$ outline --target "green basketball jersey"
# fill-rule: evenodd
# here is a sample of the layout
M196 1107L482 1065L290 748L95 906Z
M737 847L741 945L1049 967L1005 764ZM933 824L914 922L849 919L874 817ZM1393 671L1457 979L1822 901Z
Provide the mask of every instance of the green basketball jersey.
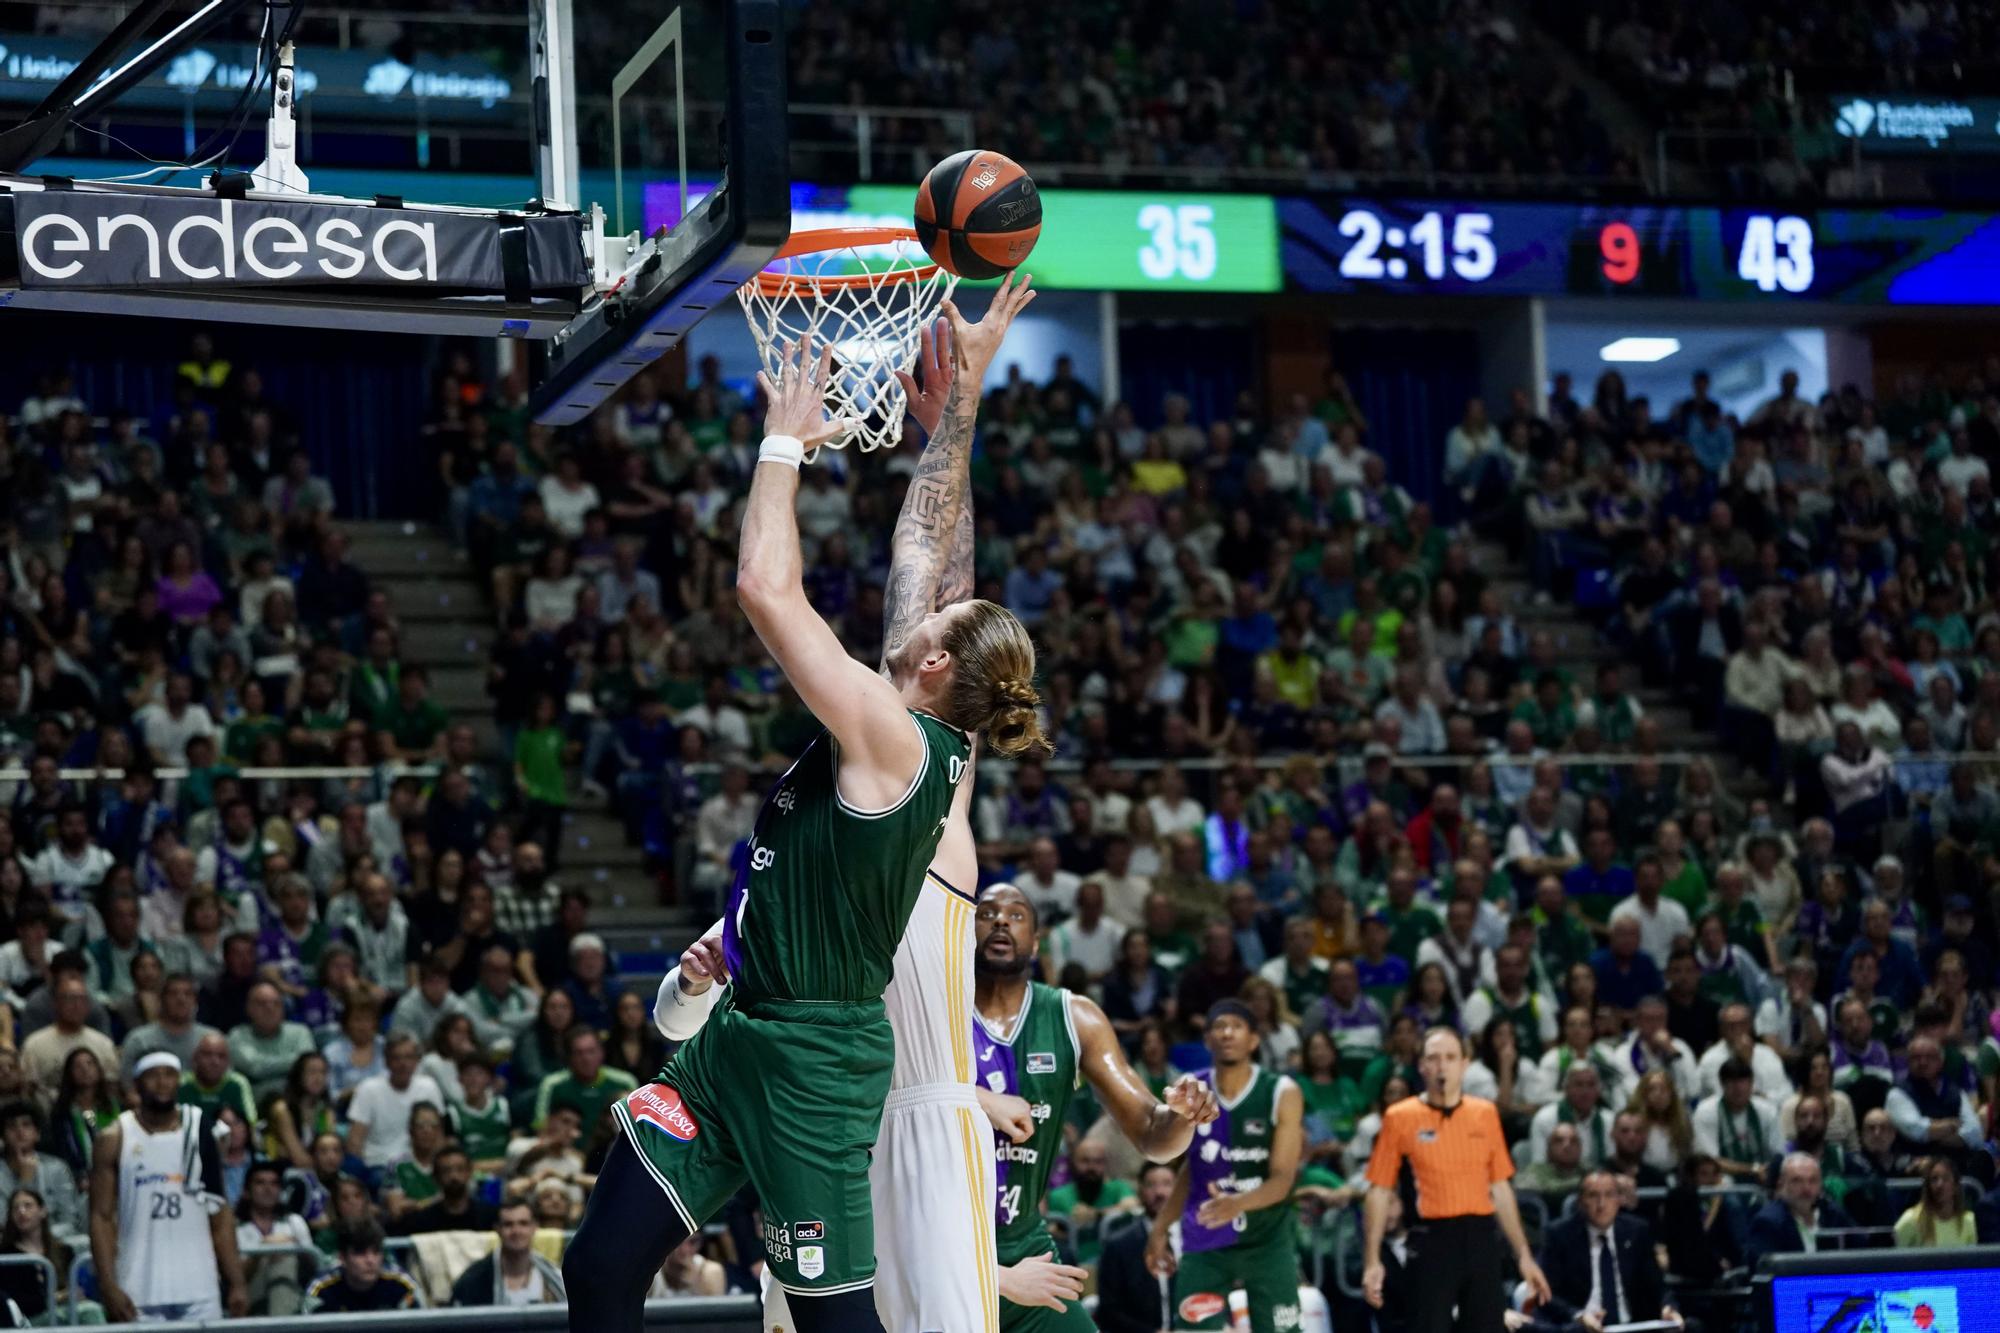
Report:
M1291 1199L1244 1214L1223 1227L1204 1227L1196 1217L1201 1205L1216 1193L1246 1193L1261 1186L1270 1168L1275 1142L1278 1098L1291 1078L1253 1066L1250 1080L1233 1103L1223 1099L1214 1069L1197 1075L1217 1090L1221 1113L1217 1120L1198 1128L1188 1158L1190 1185L1182 1221L1183 1249L1187 1254L1233 1246L1248 1247L1271 1243L1294 1244L1296 1236L1296 1211Z
M942 833L956 785L968 760L970 744L965 734L927 715L909 713L923 740L924 757L903 798L879 812L855 809L837 792L838 745L830 733L822 732L768 794L736 873L726 912L723 945L732 982L732 999L739 1007L767 999L810 1002L854 1002L880 999L891 978L894 956Z
M1016 1145L996 1130L997 1250L1003 1267L1035 1254L1050 1254L1055 1248L1043 1220L1042 1206L1051 1172L1062 1150L1064 1120L1079 1078L1079 1047L1066 991L1030 981L1010 1036L1003 1038L976 1015L974 1033L977 1079L993 1092L1019 1096L1031 1105L1035 1129L1029 1140Z

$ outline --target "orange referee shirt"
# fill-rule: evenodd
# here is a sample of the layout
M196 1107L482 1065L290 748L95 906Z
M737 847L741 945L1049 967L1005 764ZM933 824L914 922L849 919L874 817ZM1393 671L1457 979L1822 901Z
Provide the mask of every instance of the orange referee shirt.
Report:
M1416 1184L1419 1215L1426 1220L1494 1214L1490 1184L1512 1178L1514 1166L1495 1104L1483 1099L1465 1095L1448 1115L1414 1095L1386 1109L1366 1175L1370 1183L1388 1191L1397 1189L1403 1160L1410 1161Z

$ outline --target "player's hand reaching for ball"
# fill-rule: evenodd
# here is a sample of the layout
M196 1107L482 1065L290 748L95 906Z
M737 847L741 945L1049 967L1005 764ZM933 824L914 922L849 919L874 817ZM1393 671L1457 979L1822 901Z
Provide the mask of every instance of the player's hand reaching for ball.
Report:
M769 370L760 371L756 379L768 402L764 434L796 438L809 451L849 431L859 424L845 418L830 418L826 411L825 392L831 376L832 343L824 344L815 356L808 341L780 343L778 367L775 378Z
M1219 1108L1214 1089L1208 1084L1193 1075L1184 1075L1167 1088L1164 1100L1166 1105L1175 1115L1198 1126L1214 1121L1219 1116Z
M681 956L679 986L684 995L695 996L702 994L716 983L727 979L727 966L718 936L709 935L695 941Z
M1080 1300L1088 1272L1083 1268L1057 1263L1051 1254L1031 1255L1014 1265L1000 1267L998 1275L999 1294L1006 1300L1023 1307L1045 1307L1061 1312L1066 1309L1066 1303Z
M951 322L941 317L921 329L916 378L900 369L896 374L904 389L907 413L923 428L927 438L936 432L945 406L956 380L958 365Z
M977 1088L976 1094L983 1110L994 1127L1016 1144L1024 1142L1033 1134L1035 1126L1031 1104L1019 1096L995 1092L986 1088Z
M968 322L953 301L945 300L939 307L951 326L960 374L968 377L968 383L975 388L982 383L986 372L998 351L1014 318L1032 302L1036 294L1029 286L1031 274L1009 272L993 292L987 311L978 323Z

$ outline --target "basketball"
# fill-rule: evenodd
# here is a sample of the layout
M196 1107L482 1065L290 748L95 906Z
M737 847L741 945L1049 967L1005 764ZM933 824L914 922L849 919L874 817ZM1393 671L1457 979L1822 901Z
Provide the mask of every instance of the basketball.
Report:
M965 279L993 279L1023 263L1036 243L1041 227L1042 205L1035 183L1020 165L1002 154L976 149L959 152L935 165L920 185L913 208L915 228L924 250L944 269Z

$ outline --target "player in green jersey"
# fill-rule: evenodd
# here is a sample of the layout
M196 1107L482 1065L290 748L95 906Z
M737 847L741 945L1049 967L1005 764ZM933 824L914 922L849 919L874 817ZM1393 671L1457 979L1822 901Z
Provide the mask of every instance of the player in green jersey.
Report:
M1174 1083L1160 1102L1127 1063L1109 1019L1089 998L1029 980L1036 960L1037 915L1034 906L1016 887L1003 884L987 889L974 916L977 942L974 1038L978 1081L987 1094L1004 1099L996 1118L1006 1125L996 1137L998 1207L996 1244L1003 1267L1056 1251L1041 1211L1050 1175L1063 1144L1062 1129L1073 1092L1084 1079L1131 1142L1153 1161L1169 1161L1185 1152L1198 1128L1218 1113L1212 1089L1190 1075ZM1051 1330L1086 1333L1095 1326L1083 1306L1069 1301L1062 1310L1018 1305L1002 1297L1000 1326L1004 1333Z
M1155 1218L1146 1253L1155 1273L1176 1272L1176 1328L1204 1330L1229 1327L1229 1296L1239 1282L1244 1287L1252 1333L1299 1328L1301 1317L1296 1217L1292 1194L1303 1147L1303 1098L1291 1078L1266 1071L1253 1062L1259 1042L1252 1011L1243 1002L1224 998L1209 1008L1205 1040L1216 1065L1200 1077L1214 1087L1221 1111L1216 1121L1201 1128L1197 1142L1182 1164L1171 1199ZM1171 1244L1171 1226L1180 1225L1180 1256L1176 1261Z
M1033 643L1014 615L991 603L971 600L921 618L881 675L853 660L805 597L795 505L801 456L847 429L824 414L832 351L786 345L779 374L758 377L770 407L739 544L736 596L763 644L825 730L766 796L730 894L721 946L732 985L714 1015L651 1082L613 1107L621 1125L564 1268L574 1331L640 1333L645 1292L660 1263L748 1180L763 1201L767 1267L787 1292L799 1333L882 1329L870 1291L876 1266L868 1167L889 1086L894 1043L881 998L977 733L1003 757L1042 744L1035 710ZM940 531L952 532L963 493L928 474L925 458L911 486L936 489Z

